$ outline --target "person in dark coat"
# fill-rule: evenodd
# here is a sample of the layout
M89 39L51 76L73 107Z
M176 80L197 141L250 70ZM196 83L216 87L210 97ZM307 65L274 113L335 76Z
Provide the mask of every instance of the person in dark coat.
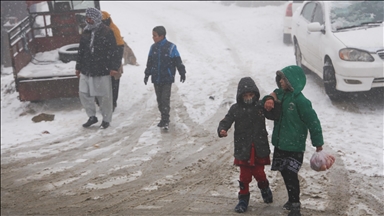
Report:
M102 12L95 8L88 8L86 11L86 20L87 24L81 37L79 45L78 56L76 64L76 74L79 78L79 98L89 118L87 122L83 124L83 127L89 127L93 124L97 123L95 97L98 100L103 120L100 128L108 128L112 119L113 106L112 103L112 91L111 76L115 76L119 73L117 71L121 64L121 59L115 55L116 47L116 42L113 31L108 27L102 23Z
M152 30L153 39L155 43L151 46L149 53L146 67L145 72L144 82L146 86L150 75L155 89L157 100L159 110L161 114L161 120L157 126L162 127L168 128L170 120L170 100L172 83L174 83L176 70L176 67L180 75L180 82L184 83L186 76L186 71L180 55L177 49L176 45L170 42L166 38L166 29L162 26L157 26Z
M273 100L272 96L266 97L265 101L259 101L260 95L259 91L253 79L249 77L244 77L239 81L237 90L236 103L232 105L224 118L220 122L217 131L219 137L226 137L228 131L234 122L234 164L240 167L240 190L238 194L239 203L235 206L235 212L242 213L247 210L250 196L249 189L249 184L252 180L252 177L256 178L264 203L273 203L273 198L266 175L264 171L264 165L270 165L270 149L268 139L268 134L266 130L265 118L273 120L278 118L281 108L280 103L274 102L274 108L269 111L264 109L264 102L268 100Z

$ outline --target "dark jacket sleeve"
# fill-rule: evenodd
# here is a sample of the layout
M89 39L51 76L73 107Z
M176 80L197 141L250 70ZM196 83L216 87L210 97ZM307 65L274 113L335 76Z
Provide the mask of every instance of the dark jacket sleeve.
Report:
M78 53L76 63L76 67L75 65L76 70L80 70L81 72L83 63L84 55L84 50L85 46L83 41L83 37L81 37L79 44Z
M119 54L118 53L118 49L113 31L109 28L106 36L106 45L109 49L108 50L108 55L111 59L109 67L113 70L117 71L120 68L121 64L121 59Z
M219 137L223 137L220 135L220 131L223 130L228 131L232 125L235 119L234 114L234 105L232 105L230 109L226 115L219 123L219 125L217 131Z
M180 75L185 74L186 74L185 65L183 64L180 56L177 57L173 60L175 60L175 64L178 71Z
M124 46L120 45L118 45L117 48L117 50L116 50L118 58L119 58L120 64L122 63L122 60L124 52Z
M175 67L176 67L180 75L185 75L186 73L185 66L182 61L181 58L181 57L177 49L177 47L175 44L174 47L172 49L171 55L173 59L173 63Z
M153 45L152 45L149 52L146 66L145 72L144 72L146 77L149 77L151 74L152 62L153 64L152 55L152 49Z
M280 118L281 113L282 109L282 105L280 101L274 101L274 108L272 110L268 111L263 107L264 111L265 117L270 120L276 120ZM263 104L264 106L264 103Z
M265 95L267 96L264 96L262 100L261 99L263 110L264 110L264 114L267 119L272 120L276 120L280 118L281 113L282 109L282 105L280 101L274 99L273 96L269 95ZM270 98L274 100L274 107L271 111L266 111L268 110L264 109L264 105L268 98Z

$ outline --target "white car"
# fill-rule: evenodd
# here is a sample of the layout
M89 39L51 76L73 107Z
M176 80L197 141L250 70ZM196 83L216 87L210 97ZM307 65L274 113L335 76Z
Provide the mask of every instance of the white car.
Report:
M325 90L331 100L339 98L347 92L355 92L368 91L374 88L384 87L384 32L383 27L384 5L384 1L309 1L303 3L301 7L294 13L292 21L292 40L294 44L296 64L315 73L323 80Z
M285 11L283 23L283 43L287 44L291 44L292 43L291 36L292 16L296 9L301 5L303 1L287 1L285 5L286 8Z

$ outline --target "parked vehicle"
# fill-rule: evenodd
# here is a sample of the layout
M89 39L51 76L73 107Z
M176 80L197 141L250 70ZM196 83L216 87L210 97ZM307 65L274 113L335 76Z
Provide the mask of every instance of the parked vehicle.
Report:
M384 62L383 27L384 5L384 1L337 1L333 2L325 1L309 1L303 3L302 7L294 13L292 23L292 37L294 45L296 64L313 72L323 79L325 91L332 100L339 98L347 92L355 92L368 91L374 88L380 88L384 87Z
M62 48L60 58L64 63L75 59L76 51L71 57L71 51L77 47L71 44L79 43L82 31L85 26L85 10L89 7L95 7L100 9L99 1L75 1L71 0L49 1L27 1L29 15L18 24L8 31L9 50L11 58L16 88L19 94L19 100L24 101L38 101L56 98L74 97L78 97L78 84L79 80L74 72L62 71L59 69L52 71L51 69L43 70L45 63L40 65L41 70L23 72L22 69L32 61L37 53L49 51ZM52 68L52 65L48 65L47 68Z
M285 11L283 25L284 25L283 32L283 43L286 44L290 44L292 43L291 36L292 18L293 14L296 10L302 3L304 1L287 1L285 5L286 5L286 9Z

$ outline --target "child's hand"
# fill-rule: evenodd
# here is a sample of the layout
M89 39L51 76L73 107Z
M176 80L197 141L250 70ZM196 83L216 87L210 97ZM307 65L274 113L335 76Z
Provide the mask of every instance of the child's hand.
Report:
M272 99L267 99L264 105L264 108L268 111L272 110L274 107L274 100Z
M227 131L223 130L222 131L221 129L220 134L222 137L226 137L227 135Z
M112 70L110 70L110 76L115 76L119 74L118 71Z
M316 146L316 152L319 152L323 150L322 146L318 146L317 148Z

